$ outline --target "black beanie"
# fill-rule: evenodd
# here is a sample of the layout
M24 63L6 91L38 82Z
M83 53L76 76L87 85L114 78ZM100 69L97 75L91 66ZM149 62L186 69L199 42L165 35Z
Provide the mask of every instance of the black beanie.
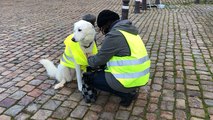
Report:
M108 10L104 10L100 12L97 18L97 24L100 29L102 27L110 21L111 22L113 22L120 19L119 15L116 13L112 11Z

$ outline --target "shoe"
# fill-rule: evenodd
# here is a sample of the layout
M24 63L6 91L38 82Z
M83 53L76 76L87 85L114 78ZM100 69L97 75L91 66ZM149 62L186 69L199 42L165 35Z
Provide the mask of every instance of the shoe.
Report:
M132 92L134 93L130 93L130 96L123 98L121 98L120 105L126 107L127 107L133 102L131 101L137 99L138 95L138 92Z

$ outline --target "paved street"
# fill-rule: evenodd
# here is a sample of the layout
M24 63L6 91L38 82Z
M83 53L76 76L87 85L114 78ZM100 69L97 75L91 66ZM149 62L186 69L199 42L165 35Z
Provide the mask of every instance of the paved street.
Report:
M138 98L127 108L119 106L120 99L113 95L103 92L99 93L97 101L92 104L86 104L82 98L81 94L77 89L77 85L76 81L66 84L65 87L59 90L54 90L53 87L57 81L48 77L44 68L38 61L43 58L47 58L58 64L64 48L63 40L72 32L73 23L80 19L83 14L90 13L97 15L102 9L111 9L121 14L122 0L71 0L0 0L0 120L29 120L33 119L50 120L75 120L79 119L90 120L186 120L213 120L213 4L193 4L193 0L162 0L162 3L166 5L166 8L162 9L153 8L146 11L140 11L140 14L134 14L134 1L130 2L129 18L138 28L141 36L145 44L151 60L151 73L149 85L140 88L140 93ZM103 36L99 32L98 37L98 44L101 46Z

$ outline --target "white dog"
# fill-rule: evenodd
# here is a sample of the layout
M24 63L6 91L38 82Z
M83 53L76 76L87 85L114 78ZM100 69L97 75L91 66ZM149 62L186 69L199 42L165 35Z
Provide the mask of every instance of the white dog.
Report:
M87 21L81 20L74 24L74 33L70 35L66 38L64 42L66 47L65 48L64 53L61 59L60 63L57 68L50 60L44 59L43 59L39 61L45 68L49 76L58 80L60 82L54 86L54 89L57 89L63 87L65 83L77 78L78 89L81 91L82 89L82 71L85 71L87 64L88 66L86 55L96 54L97 52L97 48L95 42L95 37L96 33L93 25Z

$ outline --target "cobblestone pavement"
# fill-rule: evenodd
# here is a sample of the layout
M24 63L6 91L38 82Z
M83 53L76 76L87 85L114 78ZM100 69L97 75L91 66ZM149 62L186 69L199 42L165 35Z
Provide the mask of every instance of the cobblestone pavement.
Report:
M120 99L116 96L101 92L98 97L97 101L93 104L86 104L82 99L81 93L77 90L76 82L69 83L63 88L59 90L54 90L53 86L56 82L52 79L47 77L46 71L38 61L42 58L47 58L58 63L64 47L63 42L64 38L72 32L73 23L81 18L81 16L87 13L92 13L97 15L102 9L110 9L121 13L121 1L111 0L92 0L88 1L82 0L0 0L0 84L0 120L8 120L13 119L22 120L26 119L71 120L79 119L92 120L100 119L105 120L119 119L124 120L138 120L142 119L153 120L206 120L213 119L213 4L206 5L185 4L180 0L174 0L174 2L167 0L161 1L167 5L165 9L158 9L154 8L137 14L133 13L133 0L130 4L129 18L139 29L140 34L145 43L152 62L150 82L146 87L141 87L138 99L133 102L130 107L126 108L119 106ZM99 35L99 44L101 44L102 35Z

